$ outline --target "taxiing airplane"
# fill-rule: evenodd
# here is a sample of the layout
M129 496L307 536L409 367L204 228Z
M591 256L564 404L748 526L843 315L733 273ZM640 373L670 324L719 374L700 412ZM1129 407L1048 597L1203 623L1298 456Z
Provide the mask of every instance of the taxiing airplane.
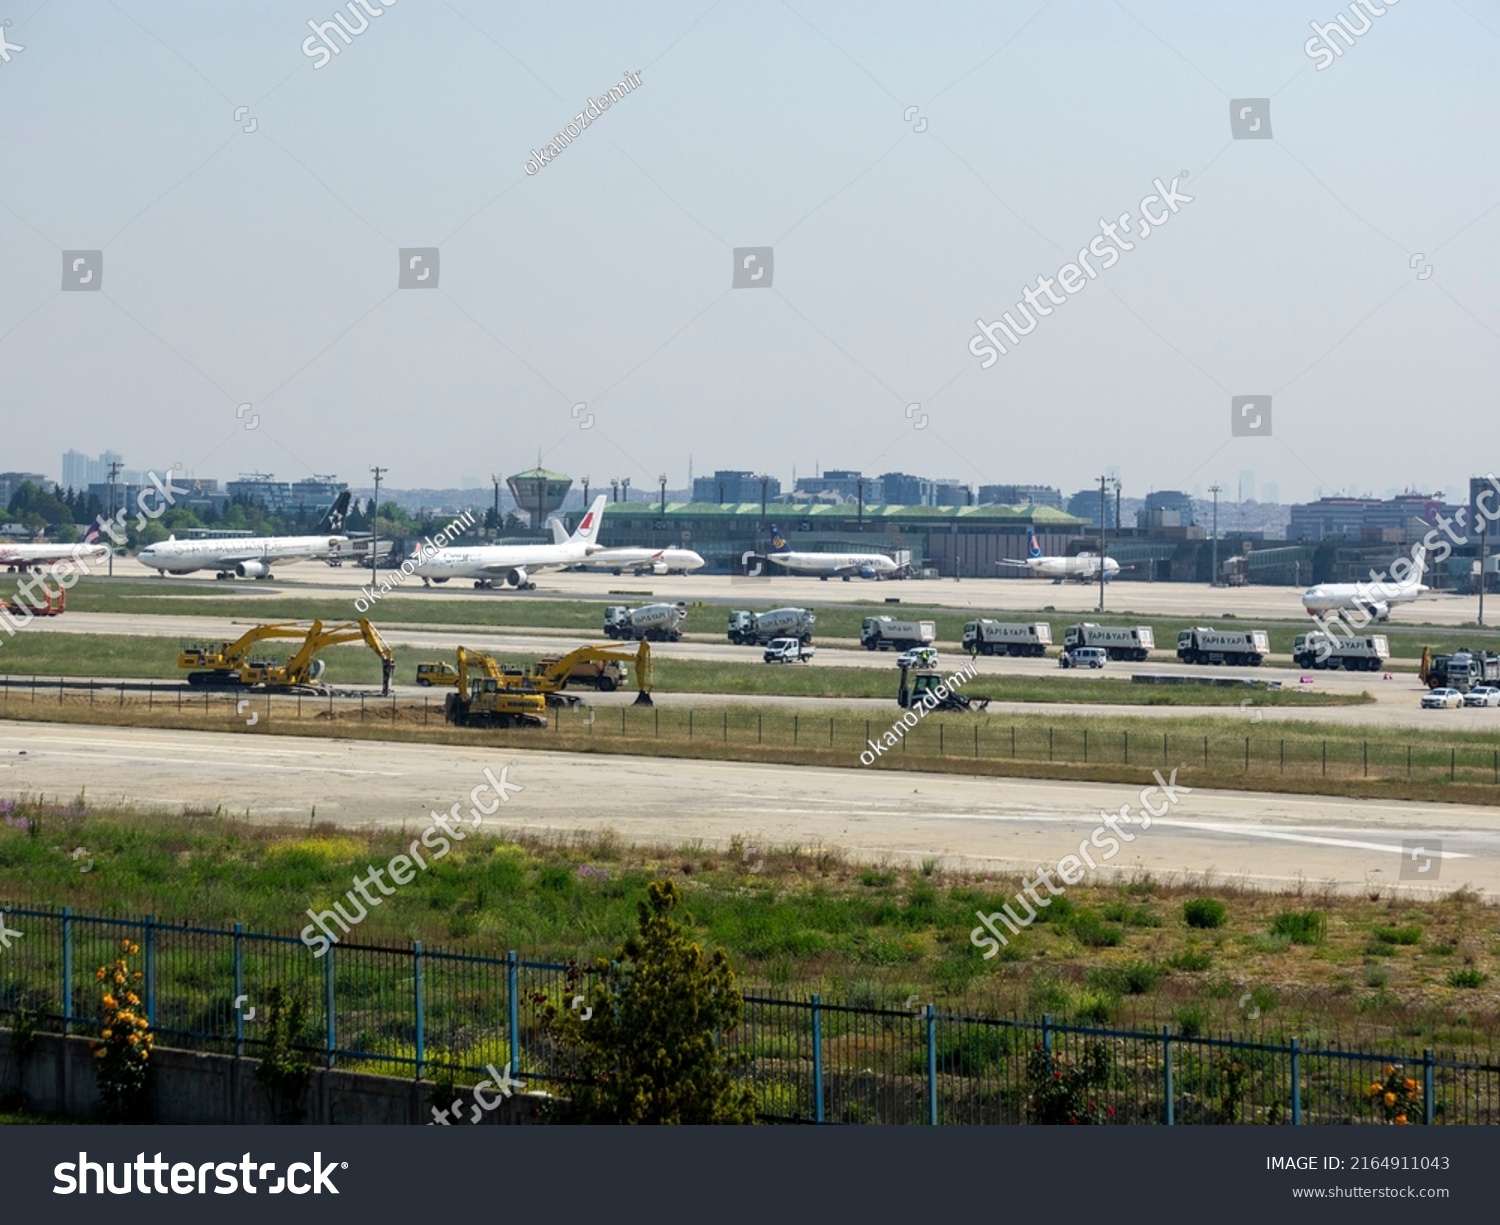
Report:
M231 577L261 579L273 578L272 563L334 557L351 542L343 530L351 495L346 489L338 495L313 534L296 536L216 538L178 542L174 537L146 546L136 556L143 565L157 570L159 578L165 574L182 575L212 568L219 580Z
M1051 578L1057 584L1068 578L1086 582L1097 580L1100 573L1099 554L1083 552L1070 556L1043 556L1033 529L1029 535L1027 559L1002 559L997 565L1028 568L1033 574ZM1104 578L1108 582L1119 574L1121 567L1116 560L1106 555L1103 559Z
M572 535L561 541L550 544L511 545L493 545L438 549L424 558L414 553L415 573L425 582L445 582L452 578L471 578L476 588L493 588L498 580L501 585L519 589L534 588L529 575L542 570L578 565L602 551L597 539L608 496L602 495L596 498Z
M1421 593L1431 589L1421 583L1425 568L1426 549L1419 544L1413 550L1411 563L1401 581L1346 583L1321 583L1308 588L1301 600L1307 612L1312 616L1335 611L1364 611L1378 621L1388 621L1392 606L1416 600Z
M636 575L653 574L657 575L684 574L700 569L706 564L704 559L693 550L675 547L652 549L641 547L611 547L601 549L577 565L577 569L602 570L618 575L627 570ZM562 529L554 519L555 534L562 534Z
M12 572L41 569L63 561L77 560L85 565L94 562L105 562L112 551L107 544L99 543L100 535L97 524L88 530L81 544L72 545L55 542L39 544L16 544L0 541L0 565Z
M747 573L754 577L762 572L761 563L770 562L794 574L814 575L825 581L832 576L848 581L857 576L866 579L890 578L900 573L903 568L888 555L881 553L835 553L790 551L778 527L774 523L771 528L773 552L762 555L747 551L741 558Z

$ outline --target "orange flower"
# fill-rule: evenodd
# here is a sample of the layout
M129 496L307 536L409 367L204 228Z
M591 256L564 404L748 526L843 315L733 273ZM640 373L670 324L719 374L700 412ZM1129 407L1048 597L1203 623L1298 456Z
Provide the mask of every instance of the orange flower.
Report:
M139 971L135 971L133 975L134 981L140 981L143 977L143 973Z
M105 1049L102 1047L94 1051L94 1058L101 1059L105 1057L106 1053Z
M102 998L103 1005L107 1008L113 1008L116 1006L116 1002L113 996L106 993Z
M111 1039L113 1035L112 1029L106 1028L101 1031L101 1034L104 1039Z
M1394 1065L1386 1065L1384 1069L1385 1074L1388 1076L1394 1071Z
M139 997L132 993L127 993L126 999L129 1004L133 1006L140 1003Z
M1405 1125L1407 1122L1406 1115L1402 1114L1396 1116L1393 1121L1398 1125Z
M1372 1083L1369 1088L1369 1092L1373 1095L1379 1094L1382 1090L1383 1086L1378 1083Z
M1387 1091L1383 1097L1384 1104L1388 1107L1395 1106L1397 1099L1395 1093Z
M130 950L130 941L127 939L122 939L120 943L122 950Z
M148 1027L148 1021L144 1018L138 1018L136 1021L137 1028L144 1029Z
M1414 1090L1416 1087L1416 1082L1412 1079L1408 1078L1403 1082L1407 1090Z

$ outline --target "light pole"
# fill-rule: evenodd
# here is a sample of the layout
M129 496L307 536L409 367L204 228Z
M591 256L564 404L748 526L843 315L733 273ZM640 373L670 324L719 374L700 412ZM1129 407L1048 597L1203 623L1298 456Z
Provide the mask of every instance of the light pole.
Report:
M611 492L611 502L618 502L619 498L619 482L618 478L611 478L610 482Z
M1219 580L1217 556L1218 549L1217 504L1218 495L1222 490L1221 486L1214 484L1208 488L1213 497L1211 568L1211 586L1216 587L1220 585Z
M1478 610L1478 623L1480 627L1484 627L1484 603L1486 580L1487 552L1486 518L1482 515L1476 517L1476 529L1480 535L1479 601Z
M495 540L499 538L501 525L500 510L500 478L492 473L492 482L494 491L493 528Z
M660 513L664 520L666 507L666 488L667 478L664 473L658 476L660 491Z
M1099 576L1099 601L1097 611L1102 613L1105 608L1105 583L1106 529L1108 520L1107 509L1107 490L1108 476L1100 475L1100 525L1098 566Z
M862 532L863 500L863 493L864 479L862 476L857 479L857 497L858 501L857 512L857 530Z
M628 503L629 499L629 492L631 481L630 477L621 478L621 500Z
M379 546L378 525L379 501L379 490L382 477L387 472L389 468L374 465L371 469L374 479L374 494L371 521L372 538L371 555L372 579L378 567Z
M111 530L114 529L116 502L116 481L122 466L122 461L111 461L109 467L110 493L110 521ZM111 548L108 559L108 574L111 578L114 552Z
M583 493L583 506L586 512L589 505L590 478L586 475L581 478Z

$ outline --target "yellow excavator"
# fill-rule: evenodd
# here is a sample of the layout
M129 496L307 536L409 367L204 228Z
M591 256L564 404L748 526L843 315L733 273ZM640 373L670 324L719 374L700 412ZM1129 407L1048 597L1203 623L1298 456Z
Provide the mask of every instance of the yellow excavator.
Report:
M382 661L382 694L388 694L395 665L393 652L368 620L361 619L327 627L320 619L308 625L293 621L269 623L253 627L233 643L197 644L182 649L177 667L190 670L187 679L190 685L227 687L259 685L271 688L292 688L316 683L324 671L324 662L316 657L324 648L363 640ZM275 639L300 641L300 646L285 663L249 658L256 644Z
M539 691L523 687L515 673L508 676L491 656L459 646L456 652L457 669L456 692L447 695L445 701L445 721L456 726L503 727L546 727L546 699Z
M621 663L632 660L635 665L636 705L652 706L653 668L649 643L642 638L636 649L585 645L560 658L539 660L525 680L545 696L551 705L576 704L580 699L562 692L570 682L593 685L602 692L612 692L626 678Z

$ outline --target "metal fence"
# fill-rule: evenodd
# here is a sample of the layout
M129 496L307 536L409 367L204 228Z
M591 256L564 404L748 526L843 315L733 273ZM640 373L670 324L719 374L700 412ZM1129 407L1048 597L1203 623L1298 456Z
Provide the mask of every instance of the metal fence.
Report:
M930 1004L917 1009L854 1007L805 998L748 994L741 1023L721 1038L736 1074L753 1089L761 1116L768 1121L909 1124L1026 1122L1033 1085L1027 1059L1038 1047L1074 1067L1101 1057L1108 1072L1093 1090L1100 1113L1111 1123L1157 1124L1373 1122L1368 1089L1393 1064L1419 1084L1422 1117L1411 1122L1486 1124L1500 1123L1500 1061L1306 1044L1295 1037L1244 1039L1159 1030L1123 1029L950 1013ZM326 1065L422 1078L446 1067L462 1074L504 1064L520 1080L565 1090L566 1080L540 1020L539 1003L562 1004L587 989L588 975L577 966L431 950L417 942L405 947L340 943L318 958L296 937L128 918L6 906L7 947L0 948L0 1014L30 1008L64 1033L97 1034L102 1010L95 970L119 958L122 939L136 943L145 1015L164 1045L255 1056L267 998L279 986L302 1000L308 1021L302 1044Z
M1500 785L1500 746L1480 735L1452 744L1429 738L1410 743L1389 737L1317 736L1292 724L1265 723L1253 734L1204 734L1200 731L1105 727L1084 716L1057 725L1029 716L1015 722L996 714L925 718L902 732L881 755L882 766L906 759L957 758L1002 771L1008 766L1179 768L1191 786L1204 770L1216 779L1373 780L1461 786L1482 802L1482 789ZM790 759L800 752L843 755L852 766L891 730L895 720L848 710L828 714L779 706L672 705L604 707L592 704L547 710L547 729L485 731L494 743L537 748L611 744L628 753L633 743L656 742L695 755L717 745L736 751L777 750ZM137 721L140 713L220 721L226 730L270 729L308 720L324 730L358 722L411 728L444 726L444 702L440 694L379 694L375 692L281 693L263 689L210 689L169 682L125 682L0 676L0 715L88 708L96 718ZM1208 712L1229 718L1243 713L1231 705ZM1183 719L1202 717L1201 708L1182 707Z

